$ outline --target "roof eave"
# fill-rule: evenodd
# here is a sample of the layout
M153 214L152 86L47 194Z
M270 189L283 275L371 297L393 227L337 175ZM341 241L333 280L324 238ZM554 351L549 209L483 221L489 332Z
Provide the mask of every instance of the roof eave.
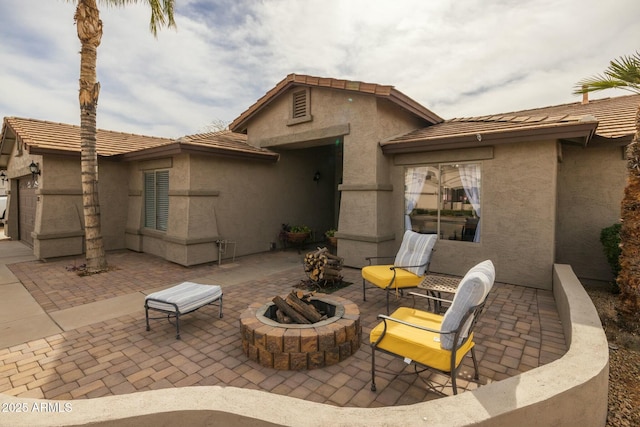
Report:
M257 114L270 104L289 88L294 86L315 87L327 89L342 90L357 93L367 94L381 98L388 99L411 113L433 124L442 123L444 119L396 89L391 86L383 86L386 90L379 92L373 91L369 92L361 90L350 89L347 81L342 81L345 83L344 87L337 87L323 84L324 78L313 78L319 82L316 84L311 84L300 78L301 76L294 74L290 74L254 103L255 108L250 107L246 110L229 125L229 129L234 132L242 133L246 133L248 122Z
M9 125L6 120L3 120L3 124L2 129L0 136L0 168L5 169L7 168L9 160L13 151L14 146L18 137L13 129ZM11 131L12 137L7 134Z
M277 162L279 159L279 154L270 152L266 153L257 153L234 150L216 147L208 147L192 144L176 142L169 144L129 153L118 155L118 158L128 162L134 161L154 159L182 154L197 154L232 158L250 160L255 160L271 162Z
M597 127L598 122L588 122L566 126L555 126L546 128L510 130L499 132L468 134L437 138L416 139L399 142L394 142L381 143L383 154L395 154L468 148L501 144L527 142L538 140L551 139L559 140L575 138L583 138L585 146L593 136Z
M632 142L633 138L633 134L624 135L619 137L607 137L600 135L596 134L589 142L589 147L614 146L625 146Z
M444 119L433 112L397 90L393 89L388 97L393 102L408 111L409 111L417 116L426 120L432 124L436 124L444 122Z
M297 84L288 76L281 81L273 88L255 102L256 109L252 111L250 107L228 125L229 130L240 133L246 133L247 129L247 124L250 119L266 107L282 93L295 84Z
M238 150L228 149L220 147L207 147L198 145L186 144L182 144L182 150L184 153L215 156L248 160L253 160L269 162L277 162L280 156L278 153L272 152L254 152Z

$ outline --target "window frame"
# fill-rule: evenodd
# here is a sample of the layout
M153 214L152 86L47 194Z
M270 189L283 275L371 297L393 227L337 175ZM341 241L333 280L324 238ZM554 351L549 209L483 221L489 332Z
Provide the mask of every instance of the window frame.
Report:
M436 170L437 185L435 194L431 195L435 198L437 206L435 216L436 228L435 232L439 239L472 243L481 243L481 237L482 206L483 202L482 189L483 162L471 160L469 161L458 161L418 164L404 167L403 179L405 180L403 213L405 228L414 229L413 217L415 209L425 209L417 207L420 196L415 201L415 205L408 214L410 202L407 193L412 192L407 182L409 171L420 168L425 169L425 176L435 176L431 173ZM465 218L464 225L460 226L461 230L459 237L455 227L453 235L444 235L442 220L444 211L454 210L445 208L444 203L461 203L460 200L453 201L444 199L447 186L442 182L443 168L451 166L458 168L465 165L476 165L477 169L477 183L469 190L477 192L476 196L478 200L477 207L469 197L473 194L468 194L464 188L452 187L448 190L456 193L462 191L465 195L460 208L461 217ZM467 223L472 226L473 237L469 241ZM420 190L421 195L430 193L425 193L425 179ZM471 209L463 209L466 204L471 205ZM461 214L466 211L470 211L471 215ZM420 233L429 234L419 230L415 230Z

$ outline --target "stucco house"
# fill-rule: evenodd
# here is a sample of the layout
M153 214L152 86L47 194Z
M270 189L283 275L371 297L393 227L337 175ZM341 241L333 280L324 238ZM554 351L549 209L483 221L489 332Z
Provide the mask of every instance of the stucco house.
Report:
M617 221L626 175L623 147L632 140L639 94L487 116L445 120L391 86L290 74L232 122L228 131L187 136L174 140L99 130L97 138L102 229L107 249L127 249L151 253L186 266L218 260L220 241L235 242L235 256L269 251L279 244L278 235L282 223L309 225L320 242L325 229L337 228L338 252L348 266L361 267L366 256L395 254L405 228L440 235L431 270L460 276L472 265L488 257L495 262L498 281L550 289L553 262L571 264L580 279L607 280L612 276L599 243L599 230ZM33 246L35 256L43 258L83 254L79 127L24 118L6 117L0 137L0 166L10 180L6 234ZM38 167L39 174L32 174L29 165Z

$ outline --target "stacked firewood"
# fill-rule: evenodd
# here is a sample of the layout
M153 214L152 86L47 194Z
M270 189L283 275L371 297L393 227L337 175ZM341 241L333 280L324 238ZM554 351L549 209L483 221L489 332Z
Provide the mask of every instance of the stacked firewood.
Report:
M307 253L304 258L304 269L311 281L316 282L320 282L325 281L330 282L343 280L341 272L343 263L343 258L337 256L330 253L328 249L325 247L323 248L319 248L315 251Z
M301 291L291 291L284 300L281 296L275 296L272 300L278 309L276 312L276 319L279 323L292 324L313 324L318 322L327 318L326 313L322 313L312 304L311 299L314 293L305 293Z

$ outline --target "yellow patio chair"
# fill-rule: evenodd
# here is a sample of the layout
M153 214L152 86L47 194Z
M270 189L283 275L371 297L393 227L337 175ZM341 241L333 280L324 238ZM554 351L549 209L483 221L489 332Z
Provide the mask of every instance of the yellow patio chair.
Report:
M374 260L385 258L391 259L395 257L369 257L365 258L370 264L362 268L361 272L363 280L363 300L366 301L366 281L386 292L387 315L389 312L389 293L395 289L396 295L404 289L416 288L422 281L428 270L431 257L437 238L437 234L422 234L408 230L404 234L401 245L393 264L373 265Z
M376 392L375 375L375 355L377 350L403 359L408 365L413 363L417 374L423 371L418 370L418 366L450 374L454 394L457 394L456 376L463 359L470 351L474 366L474 378L478 380L478 364L475 353L473 329L484 308L487 296L493 286L495 275L495 270L492 262L488 259L469 270L462 280L448 310L442 315L407 307L400 307L389 316L385 315L378 316L382 321L370 332L370 343L372 350L372 375L371 390ZM410 293L416 296L433 299L429 295Z

